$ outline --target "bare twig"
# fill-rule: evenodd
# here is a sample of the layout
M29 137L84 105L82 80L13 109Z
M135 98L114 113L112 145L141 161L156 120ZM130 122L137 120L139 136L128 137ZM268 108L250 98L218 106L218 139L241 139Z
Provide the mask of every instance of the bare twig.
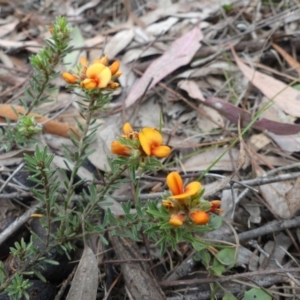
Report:
M285 269L284 271L284 267L278 262L278 260L273 257L270 258L270 254L268 253L264 250L258 245L257 241L253 240L251 240L250 242L249 240L249 244L255 248L260 252L266 257L271 259L275 263L278 268L280 268L282 272L285 272L288 277L298 286L300 286L300 282L293 276L288 272Z
M31 216L42 204L43 203L40 203L33 206L29 209L21 216L14 221L10 226L0 233L0 245L16 231L24 224L28 221Z

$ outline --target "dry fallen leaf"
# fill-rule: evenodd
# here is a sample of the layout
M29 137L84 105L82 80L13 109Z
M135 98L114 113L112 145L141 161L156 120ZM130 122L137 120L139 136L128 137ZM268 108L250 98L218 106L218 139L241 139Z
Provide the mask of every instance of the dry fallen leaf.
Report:
M182 164L182 169L185 171L203 171L207 169L221 154L223 154L226 149L222 148L210 148L205 151L201 153L194 155L186 160ZM236 166L238 162L239 158L240 150L233 148L226 153L212 168L211 171L227 171L232 172L236 170Z
M128 107L132 105L139 97L143 95L149 84L151 82L149 89L153 87L162 79L166 76L171 73L178 68L189 63L201 45L200 42L203 37L202 33L200 30L199 25L192 30L182 36L176 40L162 56L152 62L141 78L136 83L131 90L125 101L125 106Z
M8 34L14 30L19 23L19 20L15 20L7 24L0 26L0 37L2 37Z
M246 127L250 123L252 119L250 113L222 99L212 97L208 97L204 103L202 104L207 105L217 110L221 114L227 118L234 124L238 124L239 116L241 119L242 127ZM259 120L254 123L252 127L258 130L262 131L267 130L276 134L281 135L298 134L300 131L300 124L295 124L285 123L268 120L263 118L263 119Z
M281 149L282 150L288 153L297 152L299 152L300 150L300 138L298 134L288 135L278 135L274 133L267 131L265 131L265 134L271 138Z
M147 27L146 32L147 32L155 36L159 36L164 34L173 26L179 21L179 18L171 17L170 17L165 20L160 22L155 23Z
M245 65L237 56L233 49L232 51L235 59L238 66L243 73L246 78L265 95L268 99L272 100L286 113L296 117L300 117L300 92L297 90L274 78L251 68Z
M191 98L200 100L201 101L205 101L205 99L196 81L192 80L180 80L177 85L180 88L186 91Z
M107 54L108 55L110 59L116 57L117 54L127 47L127 46L132 40L134 36L134 30L132 29L127 29L129 30L124 30L120 31L112 37L105 47L105 54Z
M96 257L92 250L87 246L85 246L81 259L73 279L72 282L71 287L67 296L66 300L95 300L97 296L98 280L98 266Z
M300 207L299 195L300 187L300 178L297 178L297 179L294 185L291 189L286 195L286 200L292 217L299 211Z
M296 60L289 54L283 49L278 45L274 43L272 43L273 48L277 50L283 57L292 68L300 74L300 63Z
M286 193L290 191L293 186L291 182L289 181L285 181L287 182L278 182L269 184L261 185L259 188L263 197L271 209L274 214L283 219L288 219L292 216L288 206L288 204L286 200ZM256 167L255 171L257 176L263 176L264 172L261 168L257 167Z

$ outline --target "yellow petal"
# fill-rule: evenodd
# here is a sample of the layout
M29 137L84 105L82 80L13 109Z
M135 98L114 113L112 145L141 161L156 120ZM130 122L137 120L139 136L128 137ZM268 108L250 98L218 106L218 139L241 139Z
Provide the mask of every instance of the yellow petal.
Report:
M80 85L83 87L88 90L93 89L97 86L97 84L93 79L89 79L88 78L84 80L83 80Z
M93 62L95 63L99 63L104 65L107 66L108 62L108 58L106 54L105 56L99 59L97 59Z
M185 199L192 196L196 195L200 190L202 186L201 187L201 183L197 182L192 182L188 184L184 190L184 192L180 194L172 196L172 198L179 200Z
M112 63L109 68L110 68L112 76L113 75L115 75L118 71L120 66L120 62L118 61L116 61Z
M193 222L198 225L204 225L208 223L210 218L209 219L209 215L205 212L203 211L199 211L201 210L190 213L189 215Z
M162 206L163 206L167 209L171 209L175 207L173 202L169 200L162 200Z
M101 88L106 88L109 83L111 79L111 72L109 68L108 67L104 67L104 69L99 73L97 77L98 83L98 87Z
M170 218L169 223L170 224L173 226L178 227L178 226L182 226L183 222L184 222L185 216L180 214L172 214Z
M123 126L123 132L126 136L130 134L128 133L131 133L133 130L129 122L126 122Z
M112 142L111 147L111 152L114 154L125 156L129 156L130 154L130 150L131 150L130 148L123 145L118 141L116 140Z
M141 131L138 136L139 138L140 143L143 150L147 155L150 155L151 153L151 146L148 141L144 133Z
M139 137L140 143L144 151L147 155L151 155L151 149L160 146L162 143L162 137L160 133L154 128L150 128L146 127L147 128L143 128L139 134Z
M89 78L93 79L97 78L102 71L106 68L108 68L104 65L99 63L94 63L96 64L93 64L87 68L86 72L86 76Z
M154 148L151 150L151 154L157 157L162 158L167 156L171 153L171 149L167 146L161 146Z
M181 176L176 172L173 172L169 173L166 179L166 182L173 195L179 195L183 193L183 184Z
M78 78L74 75L71 74L67 72L63 72L62 74L62 78L68 83L71 84L75 84L78 80Z

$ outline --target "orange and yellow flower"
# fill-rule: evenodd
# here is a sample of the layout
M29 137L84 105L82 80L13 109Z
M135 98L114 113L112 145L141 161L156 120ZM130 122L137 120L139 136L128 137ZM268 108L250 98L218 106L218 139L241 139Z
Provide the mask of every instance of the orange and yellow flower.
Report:
M144 152L147 156L155 156L160 158L168 156L171 152L171 149L167 146L162 145L163 141L162 135L161 135L157 129L153 128L145 127L139 133L139 138L140 144Z
M127 156L131 153L140 157L151 156L155 156L159 158L168 156L172 150L167 146L162 145L163 140L161 135L157 129L147 127L142 129L139 133L133 130L129 123L125 123L123 127L123 133L122 137L127 138L132 140L136 140L137 143L131 148L121 144L121 142L117 141L113 141L111 149L112 153L120 155Z
M119 85L115 80L123 73L119 71L120 63L119 61L114 61L108 68L108 59L106 55L103 57L95 60L93 64L90 65L85 57L80 57L80 63L81 67L77 74L73 74L66 72L62 73L62 77L68 84L80 84L81 87L88 90L99 89L116 89Z
M181 176L176 172L171 172L167 177L166 182L168 186L171 191L173 196L170 197L177 200L183 200L196 195L201 189L201 183L196 181L190 183L185 187L183 186L183 182Z
M103 64L99 63L95 63L93 64L87 68L86 72L86 76L87 78L85 79L80 83L81 87L85 87L84 88L89 90L94 89L97 87L101 89L106 88L111 80L111 72L109 68Z
M210 218L209 217L208 213L205 212L200 210L196 210L198 211L191 212L189 215L190 219L192 220L194 224L199 225L204 225L208 223Z

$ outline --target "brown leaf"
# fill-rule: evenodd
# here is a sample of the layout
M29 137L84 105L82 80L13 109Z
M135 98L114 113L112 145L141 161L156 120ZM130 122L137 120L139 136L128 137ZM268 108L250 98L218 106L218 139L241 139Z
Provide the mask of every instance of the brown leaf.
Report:
M243 63L237 56L234 50L232 49L233 54L237 64L240 69L243 73L246 78L256 87L269 99L273 101L286 113L296 117L300 117L300 92L295 89L272 77L262 73L256 70L252 69Z
M144 299L149 299L162 300L166 298L162 291L160 287L151 273L150 269L147 263L141 259L142 257L136 244L132 240L122 237L114 236L110 238L118 259L119 259L125 262L121 264L121 268L125 283L126 286L131 295L131 299L137 300Z
M180 67L185 65L189 63L195 54L201 46L200 42L204 36L200 30L199 25L192 30L187 33L176 40L164 54L160 57L152 62L143 75L136 83L125 100L125 106L128 107L135 103L136 100L143 95L149 84L151 82L149 89L153 87L162 79L172 72Z
M73 279L72 284L66 299L69 300L95 300L97 295L98 279L98 269L97 260L94 253L89 247L85 246L81 259Z
M298 134L288 135L277 135L271 132L265 132L268 136L274 140L279 147L284 151L290 153L295 152L299 152L300 150L300 138Z
M261 185L259 188L263 197L268 204L272 211L274 213L279 217L284 219L288 219L292 216L291 215L285 196L287 192L291 190L292 186L292 184L289 180L285 182L278 182L269 184ZM257 176L263 176L264 172L261 168L257 167L256 167L255 171Z
M241 119L241 123L242 127L246 127L252 120L251 116L248 112L241 109L220 98L208 97L205 102L200 102L211 107L217 110L221 114L227 118L234 124L238 125L239 116ZM295 124L283 123L269 120L264 118L259 120L254 123L252 127L258 130L262 131L267 130L274 133L278 135L285 135L298 134L300 131L300 124Z
M300 73L300 63L296 60L289 54L283 49L281 47L274 43L272 43L273 48L277 50L280 53L290 66L298 72L299 75Z
M183 162L182 169L186 171L203 171L207 169L219 156L223 154L226 149L222 148L211 148L206 151L192 156ZM211 171L228 171L233 172L236 168L239 163L239 151L236 149L230 149L211 169Z
M0 37L2 37L8 34L14 30L19 23L19 20L15 20L7 24L0 26Z
M287 191L286 198L287 204L292 217L294 216L297 211L299 211L300 207L299 195L300 187L300 178L297 178L297 179L294 185L288 193Z

